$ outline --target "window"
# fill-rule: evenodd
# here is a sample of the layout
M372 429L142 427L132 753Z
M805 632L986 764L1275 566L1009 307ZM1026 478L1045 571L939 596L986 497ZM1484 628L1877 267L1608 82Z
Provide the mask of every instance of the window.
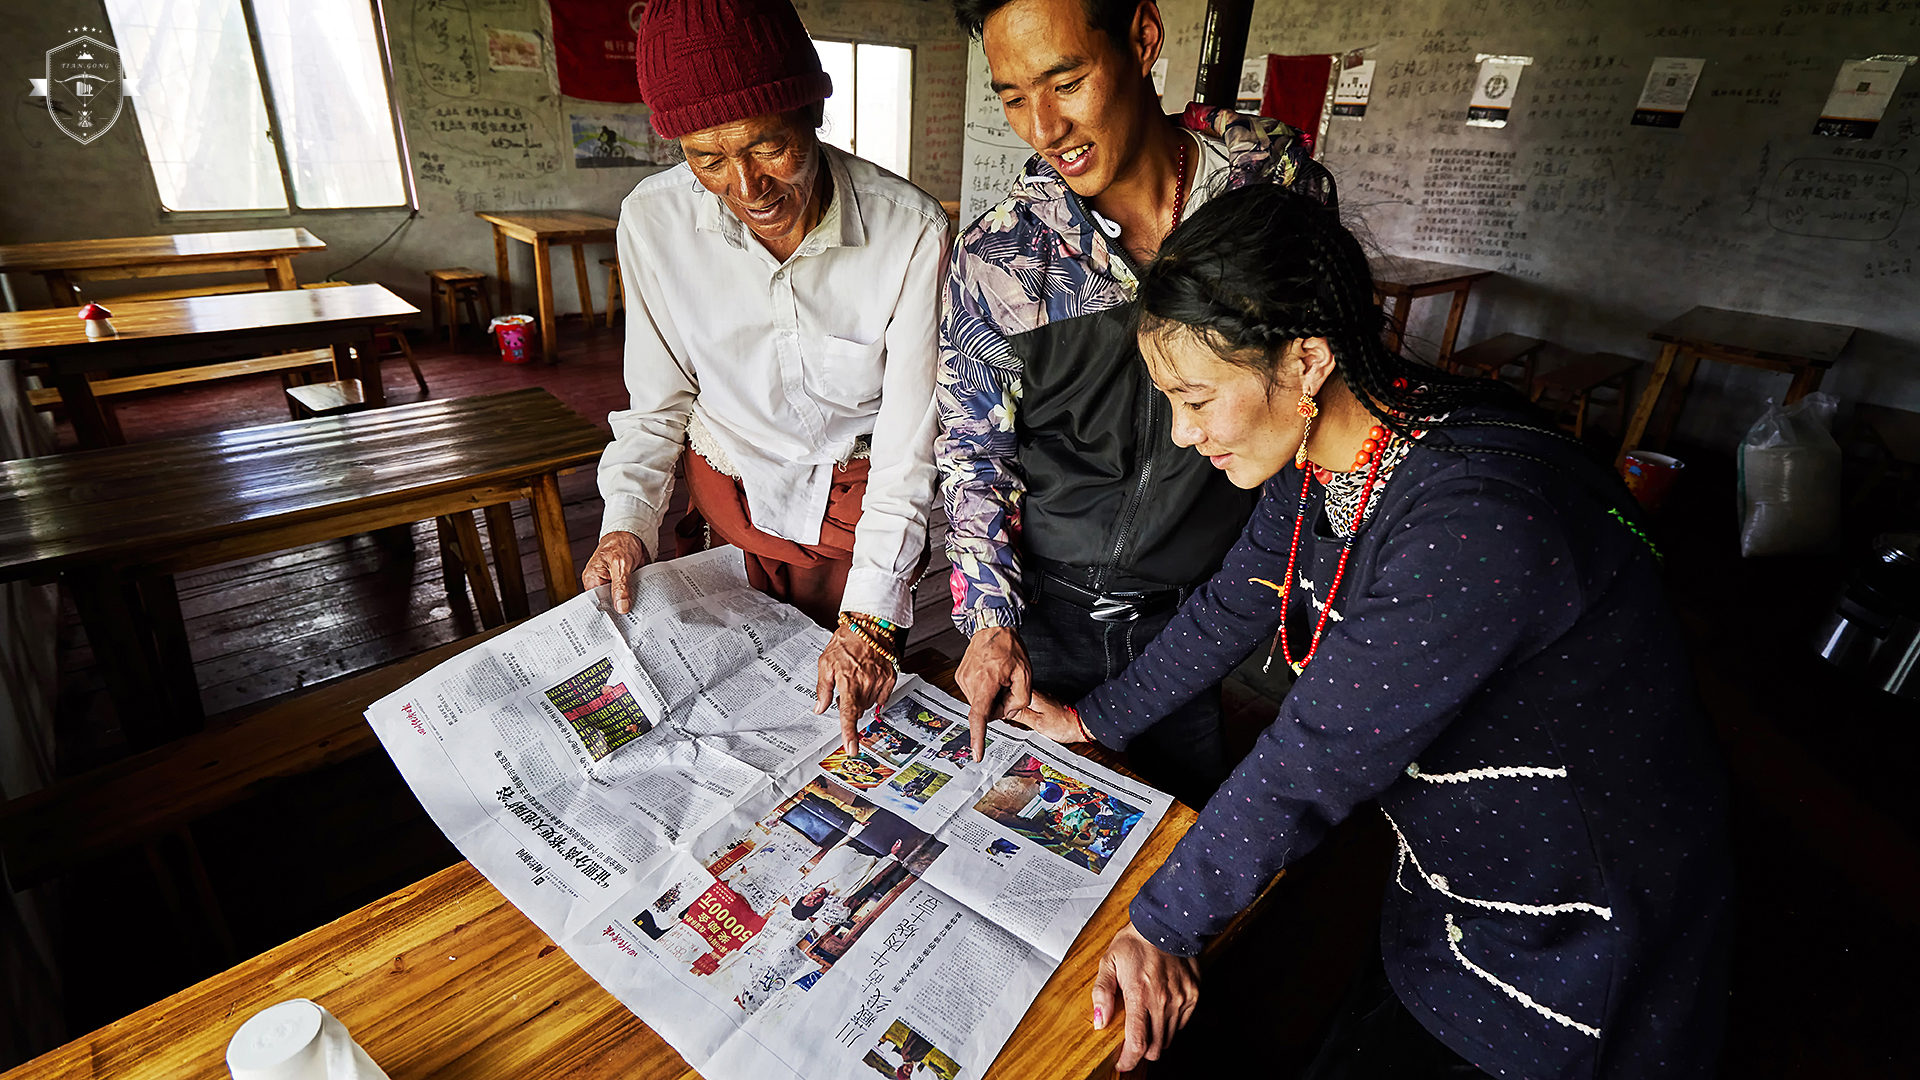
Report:
M821 136L828 142L874 163L904 178L910 167L913 52L908 48L853 42L814 39L824 68L833 80L834 92L825 104L825 122Z
M405 205L409 199L383 59L384 49L371 0L105 0L114 33L136 87L134 103L163 207L172 211L327 209Z

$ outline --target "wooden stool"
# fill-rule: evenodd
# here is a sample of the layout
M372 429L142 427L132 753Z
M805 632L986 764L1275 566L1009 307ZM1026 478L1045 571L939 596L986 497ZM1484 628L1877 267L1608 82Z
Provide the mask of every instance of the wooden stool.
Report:
M492 304L486 288L486 274L463 267L429 270L429 300L432 311L434 336L439 336L444 311L447 340L452 341L457 330L456 300L463 305L470 320L477 324L484 333L493 316ZM486 321L482 322L475 306L476 302L485 309Z
M1456 351L1445 361L1452 372L1480 374L1498 379L1506 367L1517 365L1522 368L1522 377L1518 385L1524 390L1532 384L1535 353L1546 343L1540 339L1507 333Z
M613 325L614 310L616 306L624 308L623 280L621 274L618 258L604 258L600 260L600 265L607 268L608 276L607 292L608 296L604 325L610 329Z
M1620 433L1631 396L1633 377L1642 362L1636 359L1609 353L1594 353L1541 374L1533 382L1531 397L1538 404L1545 396L1549 410L1561 414L1560 424L1578 439L1584 435L1584 425L1593 391L1610 386L1616 391L1613 429L1616 435ZM1572 414L1570 422L1563 414L1570 406Z

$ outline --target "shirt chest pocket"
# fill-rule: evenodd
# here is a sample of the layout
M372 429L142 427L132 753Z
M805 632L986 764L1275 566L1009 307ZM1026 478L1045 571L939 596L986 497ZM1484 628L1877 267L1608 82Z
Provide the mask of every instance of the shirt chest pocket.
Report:
M871 406L880 399L885 365L885 338L879 335L870 344L832 335L820 335L815 341L816 347L806 359L806 378L809 388L827 401L845 407Z

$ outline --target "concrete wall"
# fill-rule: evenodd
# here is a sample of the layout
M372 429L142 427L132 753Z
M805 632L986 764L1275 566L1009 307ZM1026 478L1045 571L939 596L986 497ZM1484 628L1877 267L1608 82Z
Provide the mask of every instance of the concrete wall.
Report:
M382 283L417 305L424 306L426 269L465 265L493 273L491 229L472 215L475 210L581 209L615 215L621 198L653 168L575 168L567 119L570 113L645 113L645 106L582 101L558 95L550 43L544 72L492 71L485 61L488 26L551 36L548 10L543 0L383 0L397 96L422 211L388 243L342 276L349 281ZM159 203L131 105L110 132L86 147L72 141L25 99L26 79L44 75L43 51L71 39L78 25L111 29L100 0L10 0L2 5L8 32L0 37L0 80L15 91L15 120L0 131L0 243L302 225L329 244L328 251L295 260L301 281L318 281L360 258L407 220L406 211L334 211L237 215L167 214ZM945 5L916 0L801 0L798 6L812 34L915 47L915 144L910 179L942 199L957 198L959 179L959 116L966 46ZM513 244L517 310L532 311L532 255L528 245ZM555 279L558 312L581 310L565 251L557 251ZM14 275L11 284L20 306L43 307L48 299L37 277ZM605 305L605 280L596 260L614 254L611 245L588 250L595 309ZM88 290L104 296L133 287L105 281ZM140 287L176 287L196 282L190 278L142 283Z
M1363 47L1378 62L1369 112L1362 120L1332 119L1323 159L1339 180L1344 206L1385 251L1502 271L1476 289L1460 342L1518 330L1574 348L1654 357L1646 331L1698 304L1855 325L1860 333L1824 386L1842 397L1920 410L1920 280L1913 267L1920 236L1920 70L1909 69L1879 130L1871 141L1810 135L1842 60L1920 51L1920 4L1910 0L1672 0L1658 5L1635 0L1258 0L1248 54L1342 53ZM1730 446L1788 377L1709 363L1701 368L1681 434ZM1680 130L1627 125L1654 56L1702 57L1709 61ZM1479 53L1531 55L1510 123L1499 131L1463 126ZM1162 0L1170 41L1166 106L1172 112L1191 96L1205 0ZM1895 222L1869 229L1811 224L1823 213L1858 210L1867 191L1897 191ZM1833 179L1810 185L1789 178L1810 165ZM1428 337L1438 336L1435 316L1414 324Z

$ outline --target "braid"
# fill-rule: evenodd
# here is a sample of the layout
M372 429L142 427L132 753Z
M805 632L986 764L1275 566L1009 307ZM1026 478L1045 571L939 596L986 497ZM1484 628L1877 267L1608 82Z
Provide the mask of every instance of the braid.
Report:
M1259 371L1272 383L1279 359L1293 342L1310 337L1327 339L1339 372L1363 404L1386 428L1404 437L1429 424L1421 422L1512 390L1498 381L1458 376L1389 351L1381 337L1386 317L1375 299L1371 272L1362 249L1333 212L1308 197L1271 184L1252 184L1211 198L1169 236L1160 255L1142 276L1139 316L1143 328L1176 323L1205 339L1224 361Z

